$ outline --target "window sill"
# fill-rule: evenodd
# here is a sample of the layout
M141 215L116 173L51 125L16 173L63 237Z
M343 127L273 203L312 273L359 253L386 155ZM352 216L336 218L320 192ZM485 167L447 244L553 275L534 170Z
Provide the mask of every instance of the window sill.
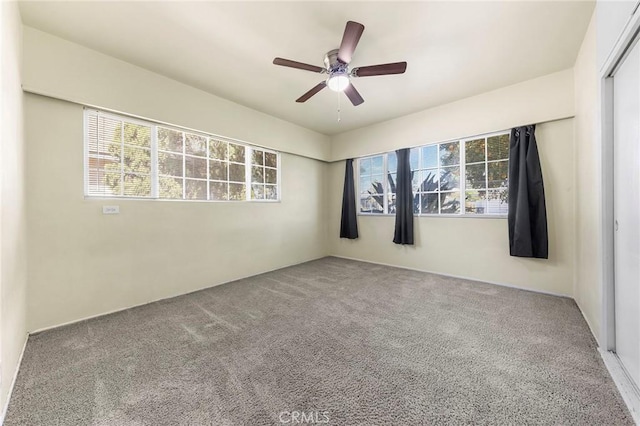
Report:
M204 200L182 199L157 198L139 197L112 197L106 196L102 197L98 196L84 196L84 201L98 201L102 202L111 201L142 201L165 202L177 202L200 203L212 203L216 204L220 203L233 204L258 203L266 204L281 203L281 199L275 200L236 200L232 201L226 200Z
M433 214L415 215L414 213L414 218L456 218L479 219L507 219L507 215L487 214L480 215L464 214ZM368 217L395 217L395 214L386 214L364 213L358 213L357 216Z

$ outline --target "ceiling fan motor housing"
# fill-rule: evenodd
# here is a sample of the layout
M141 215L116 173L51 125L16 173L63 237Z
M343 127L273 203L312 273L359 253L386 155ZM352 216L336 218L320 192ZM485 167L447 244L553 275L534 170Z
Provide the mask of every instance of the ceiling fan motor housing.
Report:
M338 55L339 49L335 49L330 51L325 55L324 62L326 68L329 75L336 73L348 73L348 64L344 63L338 59Z

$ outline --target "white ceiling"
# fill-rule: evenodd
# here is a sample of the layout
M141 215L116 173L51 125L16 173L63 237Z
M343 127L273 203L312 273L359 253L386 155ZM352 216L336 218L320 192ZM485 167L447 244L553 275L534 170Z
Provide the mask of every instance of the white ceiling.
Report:
M594 7L594 2L569 1L521 2L240 2L22 2L20 6L23 23L148 69L238 103L328 135L350 130L572 67ZM301 105L294 100L322 80L322 75L273 65L272 60L276 56L322 66L323 54L339 45L347 20L362 22L366 28L351 63L351 67L401 61L408 61L407 73L400 75L360 78L353 82L366 101L356 108L341 94L341 122L337 121L338 94L326 89Z

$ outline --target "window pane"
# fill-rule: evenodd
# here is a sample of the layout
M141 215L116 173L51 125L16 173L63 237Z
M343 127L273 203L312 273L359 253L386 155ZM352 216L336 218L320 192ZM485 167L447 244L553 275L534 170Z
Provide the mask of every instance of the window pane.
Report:
M228 144L229 154L229 160L235 162L241 163L245 163L245 147L241 145L238 145L230 143Z
M360 204L360 208L361 212L366 213L372 213L383 214L383 204L382 195L376 195L374 196L361 197Z
M388 192L393 193L397 192L396 191L397 178L397 174L395 173L389 173L388 176L387 180L388 186Z
M160 198L183 199L183 188L182 179L178 178L165 177L161 176L159 179L159 194Z
M492 162L488 163L488 188L498 188L502 187L506 188L508 183L508 161L501 161L497 162Z
M124 195L129 196L143 197L147 197L151 196L151 179L149 175L140 175L128 173L124 175Z
M158 152L159 170L159 174L175 176L183 176L183 156L178 154L173 154L162 152Z
M364 158L366 159L361 159L359 162L360 171L360 175L366 175L371 173L371 159L369 158Z
M372 159L371 165L372 163L372 174L382 174L383 172L383 157L381 156L377 156Z
M441 166L456 165L460 162L459 142L452 142L439 145L440 163Z
M99 116L97 126L96 132L98 140L98 143L106 143L106 144L115 142L120 143L122 142L122 123L120 120L116 120L103 116Z
M113 171L107 170L105 174L105 181L106 185L110 188L113 195L122 195L122 189L121 185L122 181L122 176L120 171Z
M369 176L365 176L360 178L359 187L359 191L362 193L367 193L368 190L371 189L371 177Z
M422 214L438 214L438 194L434 193L428 193L426 194L421 194L421 204Z
M419 149L417 148L414 148L410 149L410 166L411 170L417 170L419 167Z
M207 160L204 158L193 157L185 156L186 177L206 179L207 177ZM206 188L205 193L206 195Z
M460 169L458 165L454 167L445 167L440 170L440 190L443 191L455 190L460 188Z
M420 200L421 194L419 193L415 193L414 191L413 196L412 204L413 206L413 214L419 214L420 212Z
M507 134L499 135L488 138L487 153L489 161L494 160L508 159L509 153L509 135Z
M245 200L246 198L246 186L245 184L237 183L230 183L229 186L229 200Z
M474 140L465 142L465 161L467 164L481 162L485 161L485 138L481 139Z
M482 189L486 188L486 184L485 163L469 165L466 166L466 184L467 188Z
M388 213L393 215L396 211L396 194L394 193L387 193L388 207Z
M275 169L267 169L269 168L265 169L265 179L266 183L275 184L277 183L277 170Z
M207 199L207 183L208 182L204 181L185 179L185 191L186 199L190 199L205 200Z
M150 148L151 134L151 128L147 126L124 122L124 143L127 144L142 147Z
M273 200L277 200L277 186L273 185L265 185L265 199Z
M88 179L88 190L89 194L104 195L108 195L112 193L111 189L107 185L105 179L105 174L104 169L89 169L87 177Z
M438 167L438 145L429 145L431 146L426 146L422 148L422 160L423 162L421 166L423 168L434 168Z
M209 186L210 188L210 200L228 200L228 184L225 182L210 182Z
M174 130L158 127L158 148L161 150L183 153L183 133Z
M214 160L210 160L209 167L210 179L215 180L228 180L227 167L228 163Z
M485 214L486 210L486 191L465 191L465 212L473 214Z
M237 164L231 163L229 165L229 180L235 182L244 182L245 180L245 166L241 164Z
M437 169L433 169L427 170L422 171L422 180L420 186L420 191L425 192L429 191L429 192L438 190L438 173Z
M90 155L88 159L88 165L90 169L98 169L104 171L110 170L111 171L121 171L121 165L119 156L104 155L94 156Z
M508 214L508 190L505 188L497 190L491 190L487 192L487 214Z
M277 166L277 154L268 152L265 152L265 164L266 166L276 168Z
M456 214L460 212L460 195L459 191L455 191L457 192L443 193L440 194L440 214Z
M395 152L391 152L387 154L388 167L388 171L392 173L396 172L397 170L397 156Z
M412 170L414 171L411 171L412 181L412 192L416 192L419 191L420 186L421 186L423 171L416 170Z
M210 158L222 160L228 160L228 149L227 151L228 146L227 142L210 139L209 144L209 154Z
M122 157L123 144L117 143L101 143L99 146L100 151L99 151L101 155L98 156L98 158L101 158L119 163Z
M252 179L251 178L252 183L264 183L264 168L261 166L253 166L251 171Z
M264 163L264 153L263 151L254 149L252 152L252 164L257 165L263 165Z
M136 148L125 145L123 149L124 151L124 168L125 172L130 172L146 174L150 174L151 166L151 153L149 149L141 148Z
M371 184L368 189L369 192L382 194L383 190L382 175L378 175L376 176L372 176L371 180L372 180Z
M264 199L264 185L260 184L252 184L251 187L251 198L254 199Z
M206 157L206 147L207 141L206 137L189 133L185 133L185 153L189 154Z

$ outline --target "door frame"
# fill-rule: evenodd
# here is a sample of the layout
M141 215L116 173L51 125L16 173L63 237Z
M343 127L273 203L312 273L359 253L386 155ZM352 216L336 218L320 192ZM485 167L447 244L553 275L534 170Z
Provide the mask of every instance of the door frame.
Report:
M614 183L613 156L614 151L613 100L613 75L635 45L640 39L640 13L634 13L628 22L600 71L601 126L600 151L601 155L600 168L601 181L600 186L600 201L601 217L600 248L602 303L602 320L600 346L602 350L615 351L615 314L614 285L614 234L613 227L614 219L613 196Z
M640 391L633 380L629 377L620 360L615 353L616 346L615 311L614 237L614 130L613 91L614 75L620 65L640 39L640 13L637 13L639 2L600 70L600 122L601 126L600 143L601 160L598 165L601 178L599 196L601 220L599 242L599 255L601 267L600 285L602 293L601 307L602 319L600 334L600 352L605 363L636 423L640 425Z

